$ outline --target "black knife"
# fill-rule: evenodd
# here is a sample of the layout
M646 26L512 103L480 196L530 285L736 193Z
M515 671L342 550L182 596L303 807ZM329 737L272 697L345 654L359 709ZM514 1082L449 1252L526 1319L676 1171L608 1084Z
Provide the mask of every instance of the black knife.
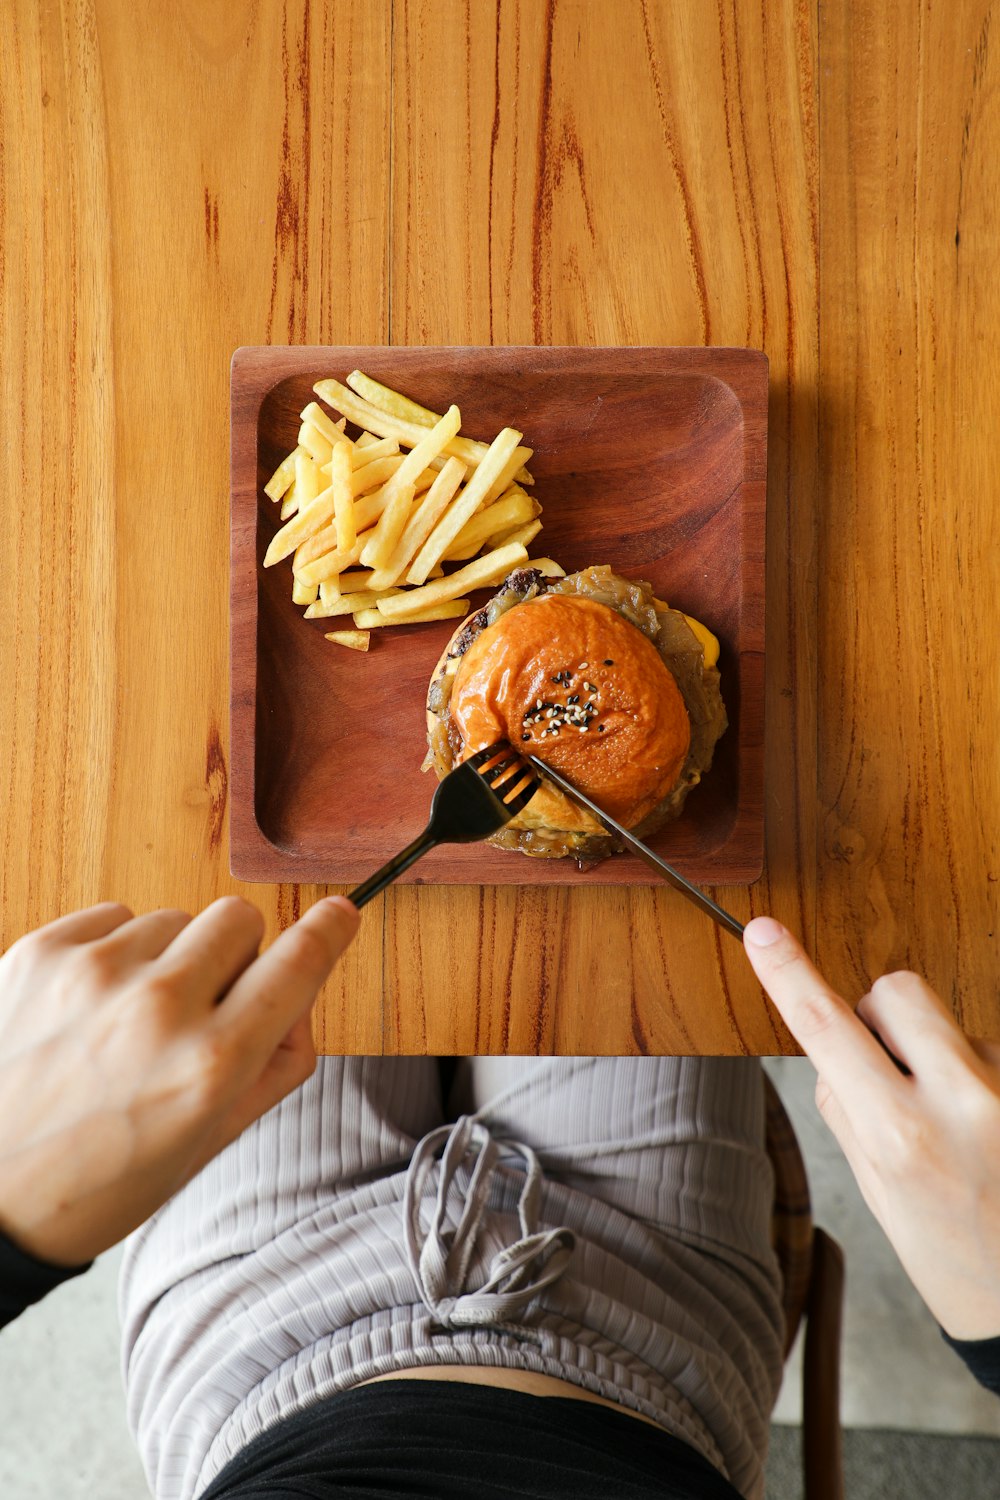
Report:
M526 754L524 758L532 763L539 773L560 788L570 799L593 815L605 829L614 834L634 853L652 867L671 885L683 894L698 908L709 915L722 927L736 937L742 939L743 925L629 832L580 791L568 780L534 755Z

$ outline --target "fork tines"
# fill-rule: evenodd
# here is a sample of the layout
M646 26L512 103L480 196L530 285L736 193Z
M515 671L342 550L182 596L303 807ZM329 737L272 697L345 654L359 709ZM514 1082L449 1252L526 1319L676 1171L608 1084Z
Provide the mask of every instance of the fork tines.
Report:
M499 741L469 757L469 762L485 781L495 795L514 816L527 804L539 785L539 778L536 771L505 741Z

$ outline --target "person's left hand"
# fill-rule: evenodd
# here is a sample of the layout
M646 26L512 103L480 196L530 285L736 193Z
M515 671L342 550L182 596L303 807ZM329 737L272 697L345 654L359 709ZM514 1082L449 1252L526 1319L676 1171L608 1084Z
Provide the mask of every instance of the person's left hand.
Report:
M193 920L183 911L161 910L136 918L123 905L103 904L56 920L19 940L0 959L0 1228L15 1244L41 1260L68 1266L88 1261L138 1226L242 1130L307 1078L316 1064L308 1014L321 985L355 934L359 915L345 898L322 899L257 958L264 922L256 907L236 896L218 900Z

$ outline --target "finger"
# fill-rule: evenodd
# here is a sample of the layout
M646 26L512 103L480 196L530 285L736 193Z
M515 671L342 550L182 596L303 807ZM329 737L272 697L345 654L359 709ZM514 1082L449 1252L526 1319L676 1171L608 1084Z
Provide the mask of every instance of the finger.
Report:
M106 902L62 916L37 929L35 935L60 944L71 944L87 942L102 938L119 926L131 920L133 915L130 909L122 903Z
M248 1068L261 1068L300 1018L309 1011L323 982L355 935L360 914L345 897L331 897L317 902L295 925L283 932L255 963L241 975L215 1012L219 1027L244 1042Z
M770 917L761 917L747 924L744 933L745 950L752 967L792 1033L850 1116L864 1117L880 1090L898 1091L903 1079L873 1036L842 998L823 979L792 934Z
M264 920L258 909L238 896L228 896L215 901L185 926L163 952L159 966L165 971L183 977L192 1000L203 1005L211 1005L225 992L256 958L264 930Z
M96 941L93 947L115 963L123 966L156 959L191 920L189 913L173 909L161 909L129 920L116 927L112 932Z
M857 1014L911 1073L951 1071L956 1061L968 1066L971 1049L950 1012L922 977L914 973L901 971L879 977L858 1004Z

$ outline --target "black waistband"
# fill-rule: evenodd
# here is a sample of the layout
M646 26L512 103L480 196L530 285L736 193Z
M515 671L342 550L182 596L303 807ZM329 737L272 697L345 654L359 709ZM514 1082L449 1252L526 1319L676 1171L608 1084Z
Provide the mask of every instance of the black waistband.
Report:
M624 1412L573 1398L542 1397L496 1387L459 1382L400 1379L364 1385L317 1402L266 1432L237 1455L199 1500L290 1500L296 1496L315 1500L384 1500L420 1496L433 1500L649 1500L739 1500L738 1493L716 1469L686 1443Z

